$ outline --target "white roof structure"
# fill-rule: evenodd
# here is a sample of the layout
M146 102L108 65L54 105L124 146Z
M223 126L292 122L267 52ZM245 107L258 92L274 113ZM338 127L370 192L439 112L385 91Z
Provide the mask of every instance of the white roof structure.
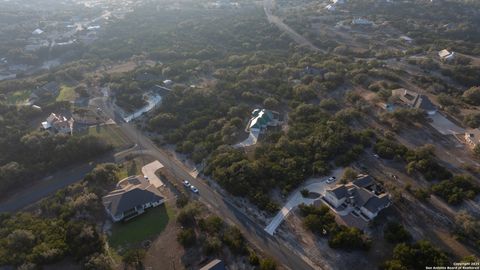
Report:
M451 54L452 53L447 50L445 49L441 51L437 54L442 58L447 57L447 56Z
M51 123L50 123L47 121L41 123L43 129L47 129L51 128Z
M43 33L44 33L44 31L38 28L31 33L35 35L39 35Z
M367 19L363 18L355 18L352 20L352 24L357 25L372 25L373 23L373 22Z
M101 28L101 26L97 25L93 26L91 26L87 27L87 30L96 30Z
M401 39L410 43L411 42L413 42L413 39L405 35L401 35L403 36L400 36L400 40Z
M450 60L454 58L455 54L454 52L451 52L445 49L443 50L438 53L439 57L443 60L447 60L446 61Z
M336 7L334 5L330 4L326 6L325 9L327 9L329 11L335 11L336 9Z

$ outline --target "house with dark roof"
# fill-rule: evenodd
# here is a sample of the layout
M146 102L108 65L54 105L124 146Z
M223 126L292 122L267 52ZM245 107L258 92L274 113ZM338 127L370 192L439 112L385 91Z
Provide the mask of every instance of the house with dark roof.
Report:
M120 181L117 185L116 189L112 191L102 198L102 202L107 212L115 223L122 220L128 220L144 213L147 208L156 207L164 203L164 198L158 189L156 188L146 179L140 175L138 176L131 176Z
M405 105L411 108L419 109L425 111L429 115L434 115L437 111L437 109L427 96L418 93L414 91L409 90L402 88L398 89L392 90L392 96L397 98Z
M224 262L218 259L216 259L210 262L206 265L199 269L202 270L226 270L226 268Z
M333 188L327 189L323 198L328 203L335 208L339 208L342 204L347 209L349 209L368 221L374 219L380 211L390 206L391 202L389 195L383 191L383 188L377 184L371 176L367 175L361 175L351 183L344 185L338 185Z
M332 205L336 208L337 208L344 203L347 197L348 192L348 188L344 185L339 185L334 188L330 189L327 189L326 193L324 198Z

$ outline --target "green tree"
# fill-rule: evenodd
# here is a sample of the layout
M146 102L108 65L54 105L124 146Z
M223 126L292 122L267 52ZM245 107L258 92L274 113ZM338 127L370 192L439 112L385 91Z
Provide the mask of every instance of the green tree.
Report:
M262 259L260 262L259 269L262 270L275 270L277 266L276 265L275 261L269 258L265 258L267 259Z
M190 228L185 228L187 229L183 229L178 233L177 238L178 242L184 246L185 247L189 247L193 246L196 242L196 235L194 230Z
M471 87L463 93L463 98L466 103L473 105L480 105L480 87Z
M400 224L395 222L388 222L384 230L384 237L388 242L392 243L396 243L407 242L411 240L411 236L409 232Z
M124 253L122 257L122 261L128 266L132 266L136 269L142 269L142 267L143 263L142 263L146 253L145 250L141 249L129 249Z
M435 248L430 242L426 241L420 241L411 245L409 244L401 243L397 245L394 249L393 256L392 260L387 261L384 268L388 270L406 269L413 270L424 270L428 266L445 266L449 265L448 257L442 252Z
M358 175L358 174L355 170L350 167L347 167L344 171L341 181L343 183L347 183L352 181L355 180Z

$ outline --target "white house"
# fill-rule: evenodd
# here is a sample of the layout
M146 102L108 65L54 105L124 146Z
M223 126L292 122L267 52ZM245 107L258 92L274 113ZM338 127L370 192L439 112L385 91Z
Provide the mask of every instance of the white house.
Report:
M445 49L441 51L438 54L441 60L447 62L453 60L455 58L455 54L456 53L452 52L449 51Z
M324 197L330 204L336 208L337 208L342 204L344 203L347 197L348 192L348 188L344 185L339 185L332 189L327 189L325 194Z
M169 87L173 85L173 81L168 79L167 79L163 81L164 86Z
M38 28L36 29L31 33L34 35L40 35L44 33L44 31Z
M71 134L73 129L73 125L74 121L73 118L69 119L68 120L65 116L54 114L56 113L51 113L44 122L41 123L43 129L46 130L52 130L59 133L66 134Z
M360 216L367 221L371 220L377 216L382 210L390 206L391 204L390 196L382 191L382 189L375 182L372 177L366 175L362 175L352 182L346 185L338 185L333 188L327 189L323 198L327 202L334 208L338 208L344 203Z
M125 220L128 220L144 213L146 209L159 206L165 201L159 190L156 188L146 179L140 175L138 176L132 176L124 179L119 182L116 189L112 191L102 198L102 201L107 213L111 217L114 222Z

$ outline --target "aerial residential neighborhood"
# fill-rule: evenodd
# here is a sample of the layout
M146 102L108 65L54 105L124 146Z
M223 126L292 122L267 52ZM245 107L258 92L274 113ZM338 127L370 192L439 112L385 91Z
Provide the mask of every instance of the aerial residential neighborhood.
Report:
M60 269L231 270L375 270L480 269L480 20L480 1L464 0L115 0L0 0L0 270Z

